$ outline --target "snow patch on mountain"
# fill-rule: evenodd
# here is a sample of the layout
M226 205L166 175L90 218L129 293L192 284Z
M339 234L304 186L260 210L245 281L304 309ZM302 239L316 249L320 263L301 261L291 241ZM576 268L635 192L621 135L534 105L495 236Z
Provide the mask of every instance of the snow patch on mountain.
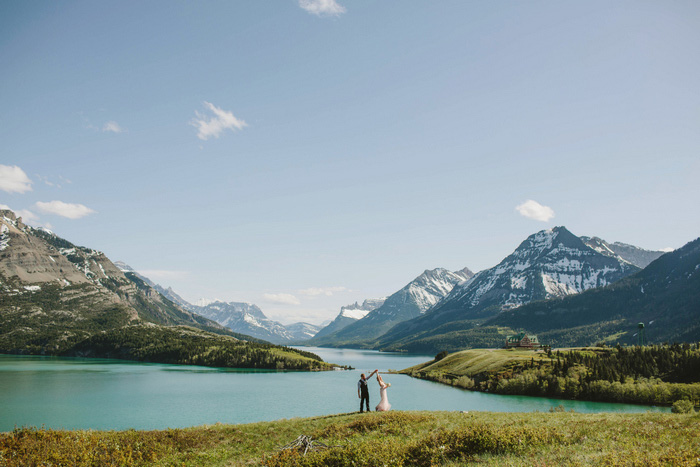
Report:
M341 310L334 320L330 321L327 325L321 327L313 337L321 338L342 330L349 325L358 321L364 318L372 311L378 308L384 304L386 297L376 299L365 299L361 305L357 301L353 304L341 307Z
M364 318L371 310L365 310L358 308L350 308L342 307L340 315L341 316L352 319L357 320Z
M4 223L0 225L0 251L2 251L8 247L9 245L9 240L10 238L9 233L9 229Z
M483 309L487 307L498 307L502 310L508 310L532 301L576 294L588 289L607 285L639 269L622 258L612 254L602 245L597 249L586 244L563 227L557 227L538 232L527 238L514 252L493 268L479 272L469 282L455 286L451 293L437 305L435 309ZM598 253L599 249L609 254Z

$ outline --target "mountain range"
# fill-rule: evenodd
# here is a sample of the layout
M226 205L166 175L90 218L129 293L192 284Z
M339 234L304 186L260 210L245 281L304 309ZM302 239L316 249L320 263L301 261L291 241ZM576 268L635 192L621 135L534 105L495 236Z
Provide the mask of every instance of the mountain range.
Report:
M510 310L519 310L529 303L544 303L608 286L639 272L665 253L658 251L650 251L619 242L610 243L598 237L579 237L562 226L538 232L528 237L509 255L494 267L473 274L463 269L461 280L440 281L442 287L433 288L432 300L423 301L423 307L408 307L410 311L396 313L396 309L411 302L406 296L421 297L419 291L448 271L440 269L425 272L397 293L389 297L383 305L355 322L332 332L323 331L308 341L309 345L341 347L355 347L417 352L429 352L478 346L501 346L506 333L515 331L503 324L500 328L488 327L489 320L504 319ZM514 329L527 329L520 326Z
M278 349L256 338L231 331L218 323L183 308L160 293L134 272L121 270L100 251L75 245L45 229L37 229L26 225L11 210L0 210L0 353L11 353L85 356L222 366L235 366L273 368L318 368L326 365L315 355L288 349Z
M538 333L541 341L553 345L585 345L595 343L634 343L640 322L650 342L700 340L700 239L670 253L644 250L624 243L609 243L597 237L578 237L562 226L532 234L496 266L474 274L467 268L455 272L440 268L425 271L388 298L367 300L342 307L337 317L322 329L304 322L285 326L268 318L256 304L216 301L189 303L170 288L163 288L121 262L112 263L101 251L75 245L45 229L28 227L10 210L0 210L0 352L101 356L159 361L216 363L228 366L247 360L241 346L253 349L262 367L316 366L303 358L318 362L318 357L298 353L281 362L260 347L265 341L286 344L303 342L311 345L423 352L501 346L506 334L521 330ZM213 345L227 350L222 354L205 350Z
M535 233L522 242L515 251L493 267L479 272L469 281L455 287L450 293L423 316L401 323L381 337L378 342L380 346L411 345L412 341L443 335L461 327L470 326L480 320L486 319L531 302L576 294L589 289L607 285L641 269L621 258L597 252L563 226Z
M319 326L301 322L285 325L266 317L262 311L257 305L241 302L225 302L216 300L203 306L191 305L189 309L218 323L238 333L250 335L277 344L288 344L295 343L309 339L318 332Z
M262 310L256 305L243 302L226 302L219 300L202 299L195 304L190 303L177 294L171 287L165 288L137 272L123 261L118 261L114 263L123 271L133 273L165 297L188 311L207 318L236 333L250 336L276 344L290 344L304 341L312 337L319 331L320 327L312 324L300 322L288 325L284 325L265 316Z
M555 346L591 345L595 343L634 343L639 321L656 330L645 334L654 342L696 340L700 338L700 288L696 272L700 267L697 240L672 253L650 252L626 245L619 249L606 248L607 242L588 238L578 239L561 226L529 237L515 252L495 267L477 274L472 281L455 288L444 300L420 318L401 323L385 334L374 344L375 348L416 352L453 351L466 348L502 346L506 335L521 331L537 333L540 342ZM632 263L644 265L651 255L657 258L641 269ZM514 293L513 286L522 284L524 271L527 282ZM522 301L521 306L510 306L513 299ZM525 289L534 292L528 297L521 294ZM493 295L501 296L501 306L494 300ZM582 243L596 254L581 248ZM553 277L560 285L552 285ZM606 263L597 254L608 258ZM534 280L536 287L528 287Z
M334 332L316 337L307 342L312 345L342 347L347 346L365 346L367 342L371 342L399 323L421 315L437 303L452 290L455 285L471 278L474 274L467 268L454 272L441 268L426 270L400 290L390 296L377 308L371 311L364 317Z

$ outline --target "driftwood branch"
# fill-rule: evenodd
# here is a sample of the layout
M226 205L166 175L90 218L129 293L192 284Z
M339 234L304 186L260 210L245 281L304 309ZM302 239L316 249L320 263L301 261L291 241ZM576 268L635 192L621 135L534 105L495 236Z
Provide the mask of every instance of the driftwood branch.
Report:
M304 457L308 452L314 451L318 451L322 449L327 449L333 447L339 447L335 445L330 446L318 441L314 441L311 437L304 435L299 435L295 440L280 448L280 450L292 449L296 449L301 450L303 447L303 453Z

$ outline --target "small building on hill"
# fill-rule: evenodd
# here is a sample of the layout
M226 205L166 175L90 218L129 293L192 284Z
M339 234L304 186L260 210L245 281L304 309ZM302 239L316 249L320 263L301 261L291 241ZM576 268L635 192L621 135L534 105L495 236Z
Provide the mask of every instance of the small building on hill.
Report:
M540 344L536 335L528 335L523 332L513 335L507 336L505 348L529 348L527 349L539 348Z

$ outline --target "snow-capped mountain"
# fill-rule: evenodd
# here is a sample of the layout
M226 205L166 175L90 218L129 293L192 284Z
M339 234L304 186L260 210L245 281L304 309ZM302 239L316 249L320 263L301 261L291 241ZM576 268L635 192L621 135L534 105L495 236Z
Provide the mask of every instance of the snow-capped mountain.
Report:
M222 325L237 333L248 335L277 344L289 344L302 341L310 338L318 331L318 327L307 323L295 323L286 326L265 316L261 309L256 305L250 303L201 300L197 303L208 303L204 306L192 305L193 311Z
M330 335L321 338L313 342L322 345L355 345L360 342L372 340L380 336L398 323L417 317L433 306L451 291L455 285L469 280L474 274L467 268L454 272L441 268L426 270L403 288L387 298L385 302L378 308L370 312L363 318Z
M288 342L292 340L292 336L283 325L266 317L260 308L254 304L238 302L233 302L213 301L204 306L196 306L195 312L239 333L249 335L272 342Z
M588 246L592 248L596 251L607 256L616 257L636 266L643 269L653 261L665 253L662 251L653 251L647 250L631 245L619 242L610 243L598 237L592 237L580 236L581 240Z
M448 324L459 321L487 318L534 301L562 297L610 284L641 269L616 256L602 254L591 248L564 227L555 227L532 234L511 254L494 267L479 272L469 281L455 286L448 295L422 316L400 324L382 336L381 342L385 345L400 339L412 338L419 333L425 335L433 333L439 328L448 333Z
M226 302L216 299L201 298L193 304L187 301L177 294L171 287L165 288L139 273L123 261L116 261L115 265L119 270L139 278L167 299L188 311L209 319L236 333L250 336L277 344L288 344L303 341L308 339L318 332L321 327L307 323L295 323L286 326L276 321L267 318L259 307L253 304L241 302Z
M311 337L318 337L318 338L332 334L365 317L370 312L381 306L385 302L386 297L379 299L365 299L361 305L357 301L353 304L341 307L341 310L337 317L327 325L318 331L316 335Z
M638 323L645 323L645 335L649 343L674 342L697 342L700 338L700 239L696 239L675 251L666 253L642 270L600 290L589 291L563 299L532 303L507 313L503 313L489 320L488 324L494 327L508 327L536 333L554 346L573 346L590 345L598 342L632 344L638 344Z
M310 339L319 332L320 326L315 325L308 323L303 322L299 322L284 326L287 330L292 336L292 340L298 342L304 341Z
M506 309L511 309L532 301L552 298L579 293L584 290L607 285L639 270L639 268L620 258L602 254L585 245L582 240L574 235L564 227L556 227L532 234L511 254L495 267L480 272L468 283L459 285L433 309L430 313L448 313L452 310L467 311L470 317L493 314Z

